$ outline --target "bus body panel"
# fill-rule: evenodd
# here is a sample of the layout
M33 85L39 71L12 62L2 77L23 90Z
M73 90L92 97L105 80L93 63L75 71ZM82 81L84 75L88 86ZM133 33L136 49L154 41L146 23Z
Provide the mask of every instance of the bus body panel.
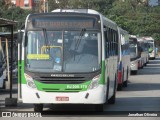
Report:
M138 66L139 60L138 58L137 60L131 61L131 66L130 70L133 71L137 71L138 70Z

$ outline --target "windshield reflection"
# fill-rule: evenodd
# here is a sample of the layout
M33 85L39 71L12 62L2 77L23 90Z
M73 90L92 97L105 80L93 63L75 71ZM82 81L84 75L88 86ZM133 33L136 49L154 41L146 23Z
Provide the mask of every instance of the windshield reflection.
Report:
M83 31L83 35L81 31L47 31L41 30L43 31L29 31L28 34L28 45L26 51L26 66L28 70L42 72L91 72L96 70L100 68L100 66L98 60L98 40L100 40L100 33L93 31Z

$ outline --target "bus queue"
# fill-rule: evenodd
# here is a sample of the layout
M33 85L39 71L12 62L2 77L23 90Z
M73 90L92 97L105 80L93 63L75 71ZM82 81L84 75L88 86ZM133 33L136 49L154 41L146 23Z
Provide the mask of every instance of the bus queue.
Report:
M96 111L103 111L103 106L105 103L114 104L116 100L116 90L121 90L125 87L127 87L129 76L138 73L138 69L142 69L149 61L149 59L155 59L155 46L154 39L150 37L138 37L134 35L130 35L127 31L121 28L113 21L107 18L97 11L89 9L58 9L49 13L31 14L27 16L24 30L20 30L19 34L23 33L23 36L19 35L19 40L17 44L18 48L18 60L17 64L18 68L18 101L24 103L30 103L34 104L34 111L42 113L44 104L90 104L94 105ZM2 45L0 43L0 63L2 60L2 54L4 57L4 51ZM3 78L1 74L0 80Z

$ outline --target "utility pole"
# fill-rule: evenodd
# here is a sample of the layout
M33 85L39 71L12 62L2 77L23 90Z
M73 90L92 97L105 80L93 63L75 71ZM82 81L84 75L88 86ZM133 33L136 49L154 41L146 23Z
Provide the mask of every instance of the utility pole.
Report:
M44 13L47 12L48 12L48 4L48 0L47 1L45 0L44 1Z
M45 0L44 1L44 14L45 12Z

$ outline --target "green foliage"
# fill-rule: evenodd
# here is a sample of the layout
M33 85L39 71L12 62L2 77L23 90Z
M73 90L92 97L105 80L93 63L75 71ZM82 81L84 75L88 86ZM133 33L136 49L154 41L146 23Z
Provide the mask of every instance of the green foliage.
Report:
M19 7L13 6L12 3L9 7L8 3L6 6L5 1L6 0L1 0L0 3L0 9L1 7L0 12L0 16L1 18L5 18L10 20L17 21L17 25L15 26L15 30L21 29L19 28L23 25L24 25L26 17L28 14L32 13L32 11L30 10L26 10L22 9Z
M64 9L65 8L85 8L93 9L98 11L117 23L119 26L126 30L131 34L133 34L143 36L151 36L155 38L156 40L160 40L160 14L160 6L157 6L153 7L149 6L145 3L142 2L142 0L48 0L48 7L49 11L51 11L58 8ZM5 0L1 0L0 3L0 17L6 18L12 20L18 21L17 28L15 29L19 29L22 24L24 24L27 15L31 13L33 13L33 11L29 10L25 10L18 7L13 6L11 7L7 7L10 5L5 5Z
M124 29L128 31L129 31L130 34L133 34L143 36L151 36L155 38L155 40L160 40L160 26L160 6L153 7L149 6L148 6L144 3L139 0L125 0L123 3L122 0L118 0L114 2L112 8L108 10L110 11L109 14L105 15L114 21L120 26Z

